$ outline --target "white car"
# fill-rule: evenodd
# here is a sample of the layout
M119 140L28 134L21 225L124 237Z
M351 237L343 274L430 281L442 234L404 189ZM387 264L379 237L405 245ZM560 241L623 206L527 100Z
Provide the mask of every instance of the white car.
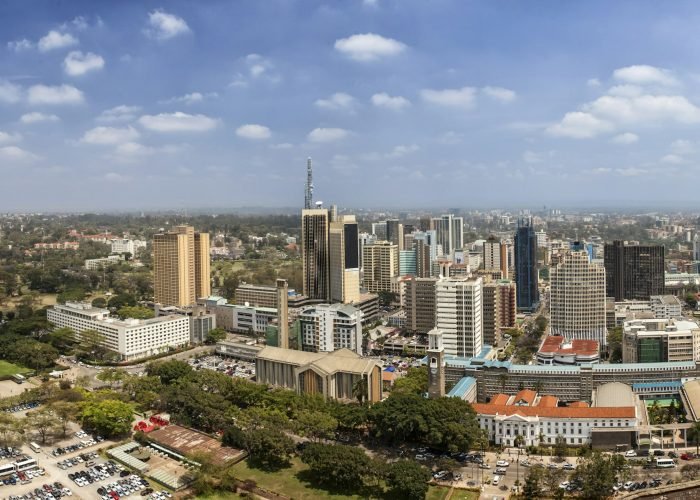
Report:
M636 457L637 455L637 453L633 450L627 450L629 451L625 452L625 457Z
M509 466L509 462L505 460L498 460L496 464L497 467L507 467Z

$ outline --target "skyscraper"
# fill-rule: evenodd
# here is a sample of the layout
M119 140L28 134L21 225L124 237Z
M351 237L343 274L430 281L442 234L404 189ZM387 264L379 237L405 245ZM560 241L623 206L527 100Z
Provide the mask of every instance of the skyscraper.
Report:
M519 219L514 243L515 249L515 277L517 288L517 309L523 311L532 311L536 309L539 302L538 275L537 264L537 239L530 219Z
M456 250L460 250L464 247L463 240L463 217L456 217L452 214L446 214L438 218L433 219L433 225L436 231L437 240L437 244L442 246L444 255L451 255Z
M327 209L318 208L316 209L303 209L302 214L302 228L301 232L302 244L303 294L309 298L327 301L330 295L329 256L329 214Z
M313 189L312 166L312 159L309 157L307 160L307 176L305 188L305 198L304 209L312 209L313 199Z
M392 283L392 279L398 277L399 273L399 254L397 245L392 244L387 241L379 241L373 244L363 247L363 285L369 292L376 293L383 291L391 291Z
M410 332L424 334L435 328L436 298L436 290L437 278L414 278L406 281L405 296L406 327Z
M208 233L195 233L194 228L190 226L176 226L172 231L154 235L153 245L154 257L154 293L156 302L168 306L188 306L196 303L197 298L209 296L211 292L210 277L210 246Z
M610 297L615 297L615 301L630 300L648 300L653 295L663 295L665 287L665 248L660 245L629 245L622 241L617 240L610 244L605 244L604 251L604 261L606 277L606 294Z
M573 250L565 256L563 261L550 271L550 281L551 291L550 296L551 330L552 335L560 335L568 339L595 340L603 347L606 343L606 273L603 267L589 261L587 252L583 250Z
M483 282L481 278L440 278L436 285L436 328L443 332L443 343L445 350L445 354L463 357L472 357L478 355L482 348L482 288Z
M438 248L435 230L428 230L413 233L414 239L414 248L416 255L416 276L424 278L432 276L432 263L438 258Z
M330 300L336 302L351 303L359 300L360 294L360 267L358 225L353 214L336 216L336 220L330 223L329 238Z
M386 240L398 246L399 251L404 250L404 240L403 225L399 221L399 219L390 219L386 221Z

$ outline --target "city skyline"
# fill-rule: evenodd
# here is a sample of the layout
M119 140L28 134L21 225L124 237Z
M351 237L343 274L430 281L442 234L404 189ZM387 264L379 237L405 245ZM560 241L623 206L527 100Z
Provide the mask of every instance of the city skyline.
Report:
M300 1L194 5L186 2L97 4L80 0L69 4L19 3L0 6L5 25L0 50L0 160L4 183L13 187L0 201L0 210L68 211L232 207L297 207L302 205L306 157L314 157L314 198L346 207L403 207L590 206L609 207L690 205L700 143L694 138L700 115L693 32L699 9L693 2L677 2L672 12L650 2L587 3L585 7L546 1L538 11L525 4L499 5L482 1L429 3L389 0L359 0L338 5ZM206 201L191 198L192 187L207 191Z

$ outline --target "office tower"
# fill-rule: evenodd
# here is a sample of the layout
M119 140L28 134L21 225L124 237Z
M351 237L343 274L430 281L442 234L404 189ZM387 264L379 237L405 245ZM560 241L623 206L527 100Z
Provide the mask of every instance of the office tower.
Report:
M416 258L416 253L414 249L410 250L403 250L399 251L399 276L416 276L416 269L417 265Z
M309 157L307 160L307 176L305 190L305 200L304 209L313 209L313 190L312 167L312 159Z
M276 279L277 291L277 300L278 342L277 347L288 349L289 347L288 301L288 285L286 280L282 279Z
M436 231L437 240L437 244L442 246L444 255L451 255L454 250L461 250L463 246L463 217L456 217L452 214L447 214L437 218L432 219L434 227Z
M360 271L359 248L358 226L354 215L336 216L336 220L330 223L329 238L330 300L334 302L350 303L359 300L360 294Z
M329 231L329 214L327 209L318 208L316 209L303 209L302 214L302 228L301 232L302 248L303 294L311 299L328 300L330 292L329 261L328 235Z
M390 219L386 221L386 240L398 246L399 251L403 250L404 239L403 226L399 221L399 219Z
M154 235L153 245L154 259L154 289L155 301L163 305L174 306L188 306L196 303L197 298L211 295L210 280L210 258L209 237L208 233L196 233L191 226L176 226L172 231Z
M340 349L348 349L362 355L362 311L348 304L319 304L302 309L299 316L302 344L302 350L310 352L330 352Z
M563 261L550 270L550 291L551 334L563 336L568 339L595 340L603 347L606 343L606 299L605 270L602 266L590 262L586 250L573 250L564 257Z
M540 248L547 248L548 244L548 237L544 229L540 229L542 230L536 231L537 247Z
M445 351L443 343L443 332L437 328L430 331L428 335L428 348L427 352L428 362L428 394L430 398L439 398L445 396L445 362L444 357Z
M482 250L482 255L483 269L491 271L500 269L502 278L508 278L508 250L506 244L498 240L494 237L490 236L483 245Z
M445 354L463 357L471 357L476 356L481 352L483 339L482 334L482 290L483 282L481 278L458 277L460 278L440 278L436 285L436 328L442 331Z
M484 345L497 345L500 335L499 321L500 317L498 295L498 285L494 282L485 282L482 288L482 319L483 341Z
M436 302L436 290L437 278L418 278L414 277L406 282L405 295L406 329L413 333L425 334L435 327Z
M501 280L497 282L498 286L498 312L499 314L498 323L501 335L504 330L517 327L516 319L517 313L516 301L517 291L517 287L515 282L511 280Z
M416 253L416 275L419 277L428 277L432 276L432 264L437 258L439 253L438 249L436 231L434 230L427 230L413 233L414 241L414 246Z
M664 247L660 245L629 245L625 242L617 240L610 244L605 244L604 251L604 262L606 274L606 293L617 301L628 300L648 300L653 295L663 295L665 287L665 265L664 261L665 251Z
M405 250L409 250L414 248L414 237L415 233L413 231L409 234L406 230L406 228L404 225L403 244L403 249Z
M432 229L432 225L431 218L428 216L423 216L419 218L418 229L420 231L427 231Z
M387 241L379 241L373 244L365 246L363 250L363 285L369 292L376 293L383 291L391 291L392 278L397 278L399 274L399 261L398 246Z
M692 241L693 241L693 251L692 260L696 261L700 261L700 236L699 234L695 234Z
M384 222L372 223L372 234L375 235L378 241L387 241L387 224L385 220Z
M359 234L359 259L361 271L362 271L363 256L364 248L367 245L375 243L377 241L377 237L369 233L363 232Z
M514 243L515 269L515 279L517 286L517 309L523 311L532 311L536 309L539 302L536 235L530 219L519 219Z

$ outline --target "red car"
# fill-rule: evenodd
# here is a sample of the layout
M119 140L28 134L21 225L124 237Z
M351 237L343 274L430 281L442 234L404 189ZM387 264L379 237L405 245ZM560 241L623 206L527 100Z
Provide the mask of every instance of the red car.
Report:
M691 452L687 452L689 453L684 453L680 455L680 458L683 460L691 460L695 458L695 455Z

